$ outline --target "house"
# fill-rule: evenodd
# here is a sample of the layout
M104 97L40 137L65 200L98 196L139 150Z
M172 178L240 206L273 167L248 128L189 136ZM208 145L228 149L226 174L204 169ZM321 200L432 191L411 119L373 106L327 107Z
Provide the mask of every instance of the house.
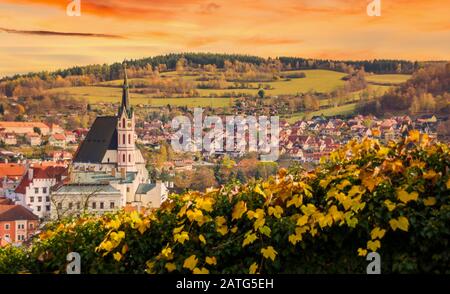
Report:
M66 139L65 135L60 133L56 133L51 135L48 140L50 146L62 148L65 148L66 146Z
M28 240L35 234L38 229L39 225L39 218L30 211L24 207L20 205L6 205L0 204L0 247L10 244L15 245L19 245Z
M41 122L18 122L4 121L0 121L0 130L2 129L6 132L14 133L23 135L29 133L35 132L36 129L40 129L39 130L42 135L48 135L50 132L50 127L45 124Z
M51 212L51 200L50 195L51 189L64 180L67 176L67 168L64 166L51 164L47 165L40 164L36 165L30 166L18 185L15 190L15 197L16 203L23 205L29 209L40 218L45 219L49 217Z
M71 152L66 151L62 150L55 150L57 151L53 151L48 154L47 155L51 161L56 162L62 162L71 161L73 157Z
M25 174L26 168L24 164L10 163L0 163L0 197L14 198L14 191L19 183L23 175Z
M17 137L15 133L7 133L3 132L5 133L0 133L0 140L3 144L8 145L17 145Z
M142 207L159 207L167 197L167 190L163 183L152 184L149 180L149 176L143 155L136 145L135 118L135 113L129 100L128 80L125 68L124 80L121 103L118 110L117 115L97 117L85 138L79 146L74 156L73 162L70 168L69 177L58 187L52 190L52 218L62 214L76 215L83 211L102 213L129 206Z
M59 126L58 124L53 123L51 124L50 125L50 134L63 134L65 133L64 129Z
M66 143L71 144L76 143L77 141L75 134L76 133L74 133L70 131L65 131L64 134L66 139Z
M27 133L25 136L27 142L32 146L37 146L41 145L42 142L41 137L40 135L34 132L30 132L32 133Z

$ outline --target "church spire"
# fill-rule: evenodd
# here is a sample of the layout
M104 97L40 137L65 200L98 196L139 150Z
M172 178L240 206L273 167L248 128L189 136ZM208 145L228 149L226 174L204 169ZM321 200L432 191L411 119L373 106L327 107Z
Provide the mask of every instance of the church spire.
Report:
M126 111L127 114L130 118L132 110L130 106L129 97L129 87L128 82L127 71L126 62L123 63L124 78L123 89L121 105L119 109L119 116L121 115L123 111Z

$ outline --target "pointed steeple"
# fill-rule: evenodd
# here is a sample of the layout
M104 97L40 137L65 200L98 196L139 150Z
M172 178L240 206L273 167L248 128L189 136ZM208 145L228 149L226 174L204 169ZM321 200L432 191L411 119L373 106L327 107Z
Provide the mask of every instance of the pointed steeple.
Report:
M129 87L128 82L127 71L126 62L123 63L124 78L123 89L121 105L119 109L119 116L121 116L122 112L125 111L130 118L131 116L132 110L130 106L129 97Z

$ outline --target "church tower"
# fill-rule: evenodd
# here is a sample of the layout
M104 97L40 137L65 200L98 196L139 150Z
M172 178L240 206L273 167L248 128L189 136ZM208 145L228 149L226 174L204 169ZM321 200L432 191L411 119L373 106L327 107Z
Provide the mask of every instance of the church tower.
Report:
M126 66L124 62L124 80L122 98L121 104L119 108L117 119L118 149L118 155L117 159L119 171L123 169L128 172L136 171L136 167L135 138L135 121L134 112L130 104L129 99L129 90Z

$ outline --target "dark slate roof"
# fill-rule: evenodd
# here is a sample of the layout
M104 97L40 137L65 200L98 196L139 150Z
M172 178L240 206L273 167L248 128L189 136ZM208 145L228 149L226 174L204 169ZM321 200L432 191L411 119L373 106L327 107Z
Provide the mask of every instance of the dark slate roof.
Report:
M26 220L39 220L38 216L34 215L31 211L24 207L20 205L0 205L0 221L5 221Z
M145 194L151 190L156 187L156 184L139 184L138 188L137 189L136 194Z
M74 158L74 162L83 163L101 163L102 160L107 150L117 150L118 143L117 132L117 116L106 116L104 117L97 117L92 126L85 139L81 144Z

